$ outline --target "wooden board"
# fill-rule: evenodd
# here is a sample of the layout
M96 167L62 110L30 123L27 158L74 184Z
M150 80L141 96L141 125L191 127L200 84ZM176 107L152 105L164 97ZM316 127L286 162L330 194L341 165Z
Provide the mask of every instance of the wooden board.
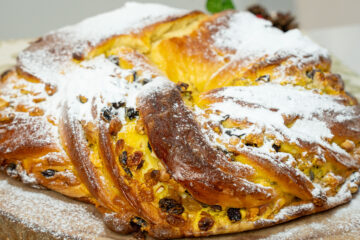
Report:
M107 229L93 206L70 199L55 192L32 188L10 178L0 174L0 239L32 239L36 240L61 239L81 239L112 240L129 239L129 236L125 236L114 233ZM356 193L352 202L328 211L302 218L283 224L264 229L235 234L218 236L210 238L198 238L201 239L221 239L225 240L246 239L292 239L360 239L360 196ZM18 52L28 45L26 40L0 42L0 73L15 64L15 58ZM335 59L333 71L341 73L346 82L348 90L360 99L360 77L350 71Z

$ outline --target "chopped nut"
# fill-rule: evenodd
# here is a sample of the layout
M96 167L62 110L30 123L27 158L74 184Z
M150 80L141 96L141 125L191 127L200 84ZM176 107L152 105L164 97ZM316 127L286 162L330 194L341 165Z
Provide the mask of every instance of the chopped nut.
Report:
M42 116L44 115L44 111L41 109L37 107L33 108L29 113L30 116Z
M0 113L0 123L8 123L12 122L15 118L15 114L11 113Z
M109 133L114 136L120 131L122 127L122 123L121 122L118 118L115 118L110 121L109 129Z
M52 85L48 83L46 83L45 86L45 90L48 95L51 96L55 94L57 90L57 87Z
M240 141L241 140L237 137L233 136L231 136L229 140L229 143L232 145L237 145Z
M181 216L170 214L168 214L166 218L166 221L171 225L176 226L180 226L184 225L185 221Z
M144 154L140 151L136 151L128 157L127 162L127 166L131 167L132 166L138 166L140 163L142 159L143 155Z
M358 185L357 185L353 183L349 183L348 186L348 190L349 188L350 192L354 194L355 193L358 191Z
M85 136L87 140L87 141L92 143L96 142L97 136L97 129L95 124L91 122L84 122L82 125L84 130Z
M355 144L354 142L350 140L348 140L344 141L341 145L341 147L345 149L346 151L350 152L355 148Z
M166 182L170 180L170 176L167 172L166 170L162 170L161 169L160 174L159 180L162 182Z
M42 102L46 100L46 98L34 98L33 101L34 103L38 103Z
M158 170L150 169L144 176L145 180L145 184L148 186L152 186L156 185L159 180L160 176L160 171Z
M259 213L259 208L250 208L248 211L249 215L248 218L253 221L254 220L255 220Z
M145 127L143 122L140 118L136 123L135 129L138 134L143 135L145 134Z
M81 95L79 95L78 98L81 103L86 103L88 100L85 96Z
M153 192L151 188L143 187L142 186L139 190L139 195L138 195L141 201L147 202L151 202L154 201L154 197Z
M118 156L123 149L125 144L125 141L122 139L119 139L116 143L115 148L115 152Z
M4 99L0 98L0 110L4 110L5 108L9 106L9 102L5 101Z

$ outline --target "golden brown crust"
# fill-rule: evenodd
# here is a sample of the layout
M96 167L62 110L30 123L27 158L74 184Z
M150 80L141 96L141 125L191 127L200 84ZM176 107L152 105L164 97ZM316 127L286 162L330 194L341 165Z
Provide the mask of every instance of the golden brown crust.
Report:
M105 223L114 231L125 233L145 231L156 238L173 238L187 236L202 236L243 231L272 225L331 208L349 201L360 180L357 172L360 166L360 131L359 106L356 99L345 93L342 78L329 72L331 60L323 54L316 58L292 54L263 54L255 57L237 54L237 48L216 46L216 36L230 26L237 12L228 11L211 16L198 12L169 16L137 28L108 33L97 39L77 39L75 35L85 29L68 28L53 32L37 40L19 55L16 69L1 75L0 112L0 167L10 175L23 179L31 176L36 183L69 196L93 203L103 215ZM302 86L303 91L332 96L335 100L326 100L331 104L322 112L311 113L310 120L320 121L316 125L327 129L319 141L300 137L295 141L278 129L275 133L266 132L269 125L260 126L246 118L246 111L258 110L278 113L280 108L268 107L252 101L256 95L244 100L221 96L225 86L279 87L286 84ZM301 114L285 112L279 119L287 130L305 117ZM97 89L90 97L85 90L67 98L73 87L88 89L93 84ZM221 116L226 109L214 109L213 105L231 101L230 115ZM244 110L245 120L237 117L234 109L239 106ZM61 112L58 116L50 108L60 108ZM133 102L138 93L137 106ZM78 80L82 85L71 85ZM104 85L95 84L101 80ZM160 81L166 82L167 89Z

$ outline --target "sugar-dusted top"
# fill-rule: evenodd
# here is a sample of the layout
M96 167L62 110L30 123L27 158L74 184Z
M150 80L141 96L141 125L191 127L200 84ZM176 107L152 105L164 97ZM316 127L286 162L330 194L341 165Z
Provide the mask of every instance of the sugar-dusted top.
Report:
M226 15L216 20L220 23L225 23L220 25L220 28L214 36L213 34L214 45L219 48L223 49L236 50L235 57L233 58L248 58L252 59L262 57L266 55L271 58L276 56L281 57L295 56L302 59L303 61L316 60L321 56L326 57L328 56L328 51L321 47L305 36L297 29L284 32L272 26L272 22L258 18L254 15L248 12L236 12L230 15Z

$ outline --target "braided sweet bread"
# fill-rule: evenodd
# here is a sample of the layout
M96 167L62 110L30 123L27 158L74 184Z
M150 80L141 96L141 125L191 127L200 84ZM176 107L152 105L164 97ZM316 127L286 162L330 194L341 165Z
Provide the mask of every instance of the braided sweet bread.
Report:
M359 172L360 110L357 100L345 92L341 77L330 72L331 63L327 52L296 30L284 33L272 27L270 22L258 18L247 12L228 11L210 16L197 11L189 12L155 4L128 3L118 10L88 19L78 24L52 32L40 38L19 54L17 66L1 75L0 110L0 168L7 174L33 186L41 186L74 198L94 204L103 215L105 223L113 230L120 233L145 232L157 238L174 238L188 236L203 236L244 231L272 225L331 208L350 201L360 182Z

